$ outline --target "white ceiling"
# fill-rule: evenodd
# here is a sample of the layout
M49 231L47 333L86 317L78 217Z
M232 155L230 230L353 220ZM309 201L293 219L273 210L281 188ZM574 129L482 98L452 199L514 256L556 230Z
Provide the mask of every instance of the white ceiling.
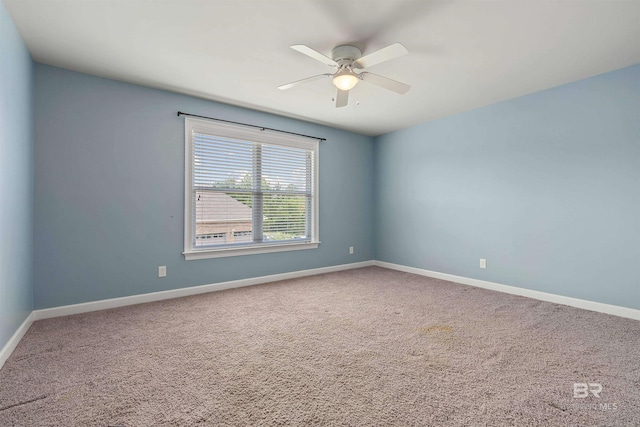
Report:
M305 0L3 0L35 61L100 76L174 91L341 128L368 135L380 134L628 66L640 62L640 0L510 0L488 1L354 0L349 1ZM407 47L410 54L370 68L375 73L411 84L412 89L404 96L362 82L353 90L348 107L336 109L332 100L335 90L328 78L280 92L278 85L334 70L289 48L293 44L305 44L329 56L334 45L353 44L366 54L398 41Z

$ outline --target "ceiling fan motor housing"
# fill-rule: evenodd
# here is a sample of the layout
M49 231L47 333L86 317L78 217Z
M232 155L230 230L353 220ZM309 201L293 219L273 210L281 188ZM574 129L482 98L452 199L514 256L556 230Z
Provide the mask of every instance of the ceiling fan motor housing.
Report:
M347 65L351 65L355 60L359 59L362 55L361 51L357 47L348 45L344 45L335 47L332 51L332 59L337 62L340 66Z

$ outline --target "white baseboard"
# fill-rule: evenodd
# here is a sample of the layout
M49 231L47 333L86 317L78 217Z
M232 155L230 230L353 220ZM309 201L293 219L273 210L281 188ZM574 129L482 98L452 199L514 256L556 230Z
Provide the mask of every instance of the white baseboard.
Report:
M32 312L33 320L38 320L69 315L139 304L199 294L266 283L302 277L372 266L375 261L360 262L278 274L197 286L136 295L63 306L36 310Z
M444 280L457 283L530 298L574 307L636 320L640 320L640 310L564 296L512 286L454 275L426 270L402 265L379 261L374 261L374 265L381 267L415 274Z
M15 332L9 340L0 351L0 370L17 346L20 341L26 333L35 319L32 311L27 317Z

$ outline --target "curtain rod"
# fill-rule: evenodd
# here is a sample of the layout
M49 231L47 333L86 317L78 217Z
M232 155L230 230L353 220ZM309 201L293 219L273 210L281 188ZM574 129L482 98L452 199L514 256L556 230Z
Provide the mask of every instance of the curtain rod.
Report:
M322 141L326 141L326 138L322 138L298 133L260 126L244 123L226 120L217 118L209 117L187 113L182 112L178 110L177 115L178 117L182 115L213 120L228 123L234 124L256 128L262 130L267 130L279 132L294 135L315 139Z

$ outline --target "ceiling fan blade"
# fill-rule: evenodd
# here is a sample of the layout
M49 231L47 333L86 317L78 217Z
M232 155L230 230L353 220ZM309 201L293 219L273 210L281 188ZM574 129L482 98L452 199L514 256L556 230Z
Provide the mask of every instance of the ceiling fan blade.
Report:
M305 45L292 45L291 48L310 57L327 65L335 67L338 67L338 64L332 59L309 47Z
M346 91L338 89L337 91L336 100L336 108L340 108L348 105L348 99L349 91Z
M395 43L386 47L371 53L360 58L354 62L357 68L366 68L404 55L408 53L408 51L401 43Z
M399 94L405 94L411 87L408 85L392 79L368 72L363 72L359 74L362 80L379 86Z
M320 74L322 75L318 75L311 77L307 78L296 81L283 85L279 86L278 89L282 90L286 90L298 85L301 84L318 80L321 78L331 77L333 75L331 74Z

